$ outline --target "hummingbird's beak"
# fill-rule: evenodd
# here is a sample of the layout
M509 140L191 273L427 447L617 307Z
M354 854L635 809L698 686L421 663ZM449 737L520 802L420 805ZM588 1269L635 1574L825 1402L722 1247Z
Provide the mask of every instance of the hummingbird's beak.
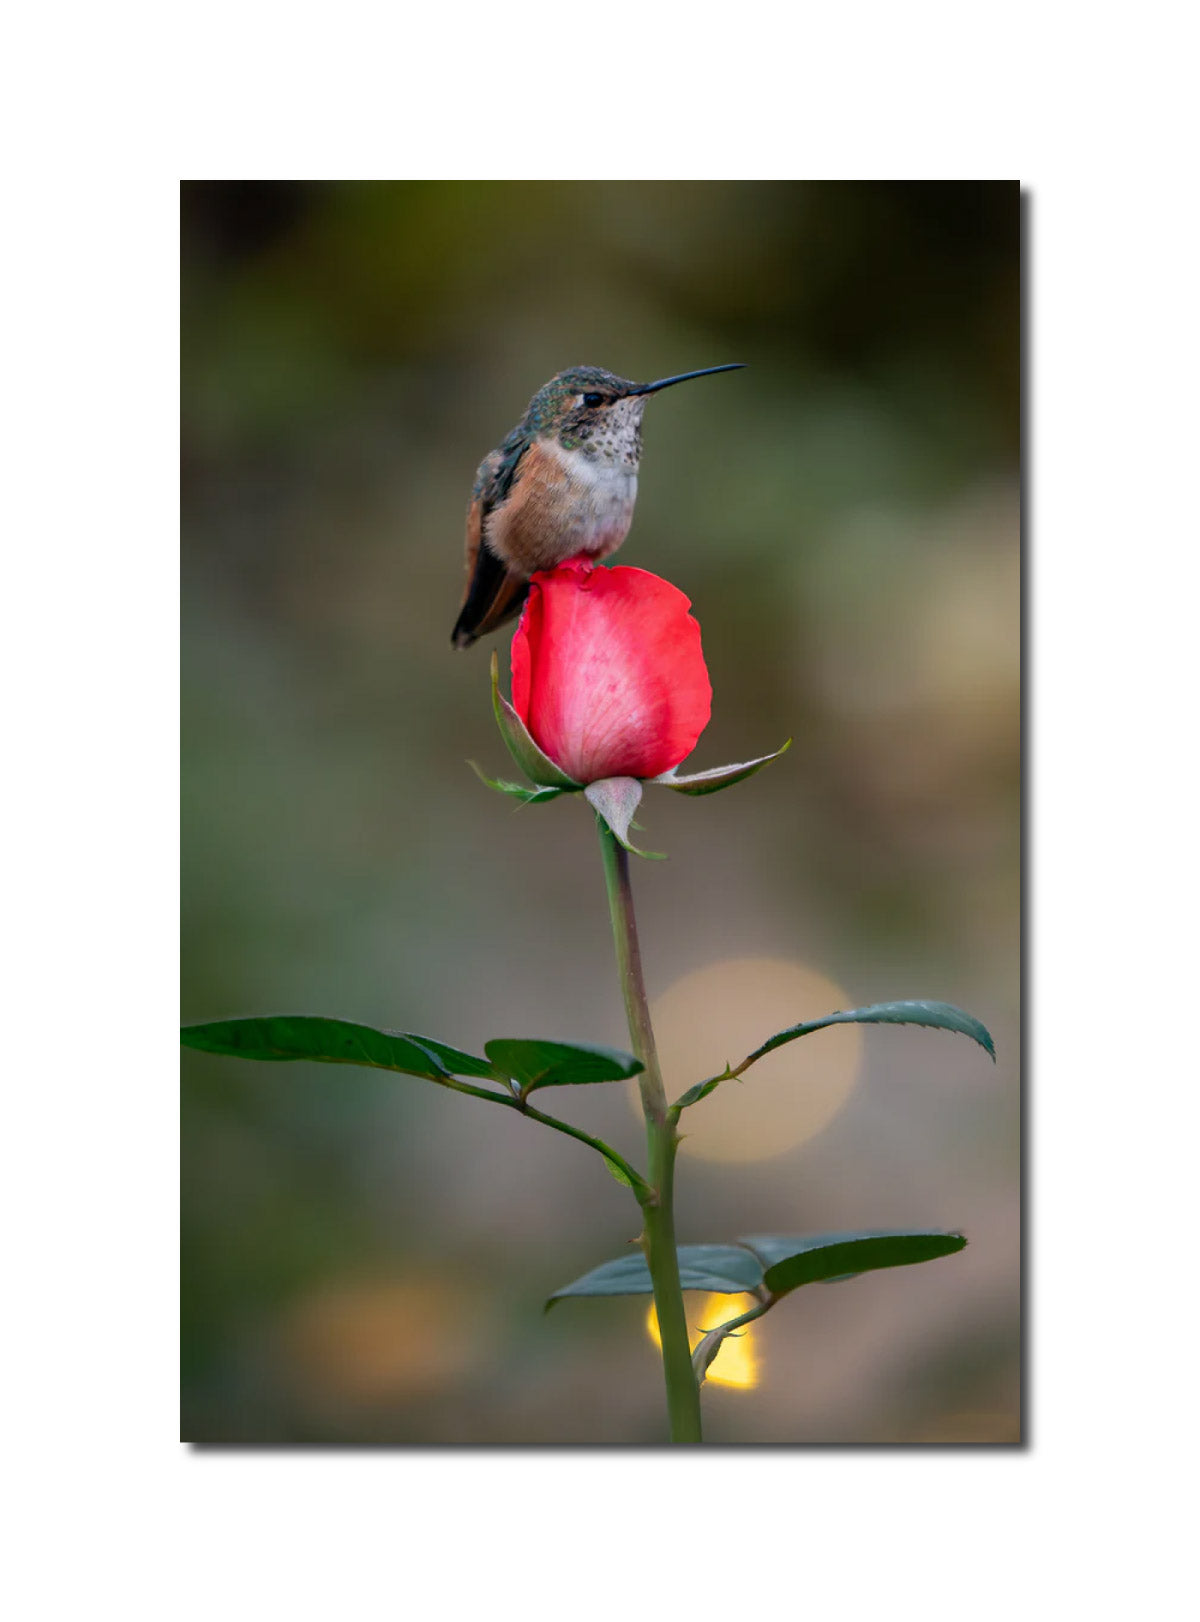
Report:
M678 383L700 377L742 368L745 363L732 363L668 377L664 379L638 386L628 392L633 395L647 395Z

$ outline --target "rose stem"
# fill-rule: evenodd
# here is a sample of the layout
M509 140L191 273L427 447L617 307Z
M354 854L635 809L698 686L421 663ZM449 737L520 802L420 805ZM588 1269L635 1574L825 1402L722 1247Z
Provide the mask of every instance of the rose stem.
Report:
M619 973L633 1050L645 1067L638 1078L646 1127L651 1194L642 1200L644 1225L642 1244L651 1276L660 1335L672 1443L697 1443L702 1441L699 1386L692 1365L676 1248L673 1205L674 1168L679 1139L676 1129L680 1112L668 1107L657 1054L645 990L630 881L629 859L601 816L597 820Z

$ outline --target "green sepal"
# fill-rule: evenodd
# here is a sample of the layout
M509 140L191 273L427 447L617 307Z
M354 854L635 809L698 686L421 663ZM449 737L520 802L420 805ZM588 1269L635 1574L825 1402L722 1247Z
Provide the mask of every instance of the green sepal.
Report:
M497 1080L493 1066L486 1060L433 1040L406 1033L394 1033L347 1021L314 1016L262 1016L184 1026L181 1031L182 1044L201 1051L261 1061L307 1061L358 1065L403 1073L441 1082L456 1074Z
M643 851L629 842L628 835L630 826L638 826L633 821L633 816L642 798L642 781L631 777L613 777L590 782L584 790L585 797L608 827L619 844L628 852L649 859L665 859L665 853Z
M466 762L486 786L502 794L515 799L524 804L542 803L556 798L573 790L547 786L532 788L503 779L495 779L488 777L475 761Z
M509 701L502 696L499 687L499 656L493 651L490 665L493 708L498 727L512 758L533 783L541 787L552 787L564 792L581 789L582 785L570 778L542 751Z
M493 1039L485 1044L485 1051L494 1071L513 1079L522 1097L546 1086L577 1085L626 1080L644 1070L642 1062L624 1051L583 1044L571 1044L539 1039Z
M697 773L680 776L676 768L645 781L693 796L711 794L745 780L767 764L777 759L789 749L793 740L789 738L781 748L771 754L747 762L728 765Z

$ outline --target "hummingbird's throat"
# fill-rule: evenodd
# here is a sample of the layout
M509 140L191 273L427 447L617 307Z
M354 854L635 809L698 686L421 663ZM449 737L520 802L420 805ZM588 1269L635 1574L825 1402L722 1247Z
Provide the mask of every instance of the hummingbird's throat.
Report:
M641 423L646 401L644 397L633 396L620 399L609 405L594 409L579 407L564 418L557 436L557 444L564 452L580 454L590 462L608 463L636 474L642 450Z

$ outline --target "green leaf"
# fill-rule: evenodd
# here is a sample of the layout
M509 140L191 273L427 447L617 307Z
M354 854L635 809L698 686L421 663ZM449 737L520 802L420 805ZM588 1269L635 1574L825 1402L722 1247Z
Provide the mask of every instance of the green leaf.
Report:
M500 694L498 655L493 652L491 662L491 683L494 714L503 739L517 765L537 785L557 788L561 791L579 790L582 786L566 775L537 745L512 705Z
M595 781L587 785L584 791L586 799L603 819L617 841L628 852L649 859L664 859L663 854L643 851L628 841L629 826L639 826L631 821L644 793L639 779L627 777L615 777Z
M832 1282L876 1270L925 1262L961 1251L968 1241L959 1233L918 1229L859 1231L808 1236L760 1235L745 1237L738 1241L756 1254L763 1264L765 1286L777 1297L813 1282Z
M634 1184L632 1180L620 1166L603 1154L602 1161L615 1181L628 1188L634 1189Z
M303 1060L360 1065L441 1080L453 1073L437 1050L441 1044L422 1045L418 1039L340 1020L308 1016L267 1016L206 1023L184 1027L180 1033L183 1044L202 1051L256 1060L277 1061ZM469 1055L445 1048L441 1050L474 1067L463 1073L492 1075L491 1067Z
M628 1079L644 1069L642 1062L624 1051L582 1044L572 1044L536 1039L495 1039L485 1044L485 1051L494 1069L513 1079L517 1083L522 1096L545 1086L587 1084Z
M500 793L518 800L524 804L541 803L554 799L565 793L573 791L562 788L548 787L532 788L503 779L491 779L474 761L466 762L486 786Z
M846 1023L912 1025L947 1030L968 1036L982 1047L995 1062L995 1049L991 1035L981 1022L957 1007L945 1003L913 1000L880 1004L831 1014L815 1021L798 1024L775 1034L733 1068L727 1066L723 1072L694 1085L679 1098L675 1107L682 1109L699 1102L724 1081L739 1078L749 1066L768 1053L796 1039L824 1028Z
M694 1085L679 1098L674 1107L681 1109L690 1106L707 1096L722 1082L731 1079L736 1079L735 1072L727 1065L723 1072Z
M836 1012L815 1021L798 1024L773 1035L743 1062L742 1069L767 1053L793 1040L826 1027L848 1023L913 1025L946 1030L968 1036L982 1047L994 1061L996 1056L992 1037L982 1023L957 1007L945 1003L926 1001L901 1001Z
M680 776L676 768L647 781L692 796L697 796L714 793L747 779L767 764L777 759L788 750L792 742L789 738L780 749L771 754L747 762L712 768L703 772Z
M408 1039L434 1055L452 1075L476 1077L487 1079L499 1079L493 1066L486 1060L430 1038L412 1033L405 1033Z
M692 1245L677 1248L682 1289L731 1294L753 1293L762 1285L762 1267L756 1257L740 1245ZM653 1284L644 1255L638 1250L601 1265L551 1295L546 1304L547 1310L558 1300L574 1296L590 1297L653 1294Z
M961 1234L936 1230L865 1230L811 1236L759 1235L739 1239L736 1244L680 1246L678 1253L682 1289L729 1294L758 1294L765 1288L776 1300L805 1284L850 1278L869 1271L930 1261L964 1249L967 1241ZM652 1279L643 1253L635 1251L603 1264L550 1295L546 1307L566 1297L591 1297L653 1294ZM709 1349L709 1362L719 1339Z

